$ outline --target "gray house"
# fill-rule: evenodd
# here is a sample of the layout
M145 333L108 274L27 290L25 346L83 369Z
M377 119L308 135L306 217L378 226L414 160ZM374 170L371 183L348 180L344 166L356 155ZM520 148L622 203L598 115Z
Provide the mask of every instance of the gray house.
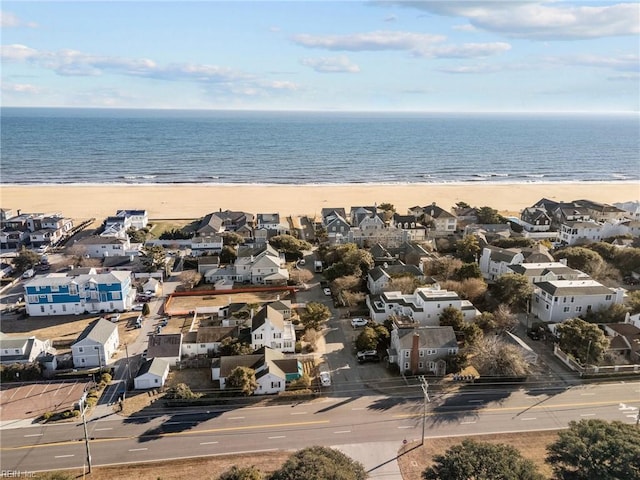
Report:
M96 367L108 365L112 356L116 353L119 345L118 325L102 318L88 326L71 346L72 355L74 367L79 368Z
M396 323L391 333L391 343L388 351L389 363L398 365L401 374L415 375L422 373L431 373L442 376L446 374L446 364L444 357L458 353L458 346L453 328L449 326L431 327L415 327L411 325L400 325Z
M161 358L155 358L144 361L134 379L134 388L137 390L163 387L169 372L169 363L165 360Z

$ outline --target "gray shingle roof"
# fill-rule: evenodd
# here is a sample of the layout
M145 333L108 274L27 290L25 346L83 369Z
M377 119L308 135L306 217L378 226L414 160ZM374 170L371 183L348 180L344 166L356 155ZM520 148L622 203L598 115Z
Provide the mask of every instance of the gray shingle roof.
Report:
M89 339L104 346L117 328L117 324L111 322L101 318L88 326L85 329L74 343L74 345L85 339Z
M453 348L457 347L457 343L454 330L451 326L442 326L438 327L423 327L415 329L400 329L398 332L400 343L403 349L411 349L413 344L413 338L416 333L419 335L419 348Z
M159 358L176 357L180 357L182 338L182 334L161 334L157 335L150 335L148 342L148 348L147 357L152 358L161 357Z
M167 361L161 358L151 358L142 363L136 377L138 377L148 373L161 377L165 375L164 374L169 365Z

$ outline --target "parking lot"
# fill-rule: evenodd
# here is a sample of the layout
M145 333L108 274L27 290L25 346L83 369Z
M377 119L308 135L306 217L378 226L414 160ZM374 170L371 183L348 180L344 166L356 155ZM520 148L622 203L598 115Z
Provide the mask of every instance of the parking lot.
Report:
M0 418L4 421L31 418L36 418L47 412L63 411L72 407L81 397L88 383L84 381L74 381L26 383L19 383L3 384L0 388Z

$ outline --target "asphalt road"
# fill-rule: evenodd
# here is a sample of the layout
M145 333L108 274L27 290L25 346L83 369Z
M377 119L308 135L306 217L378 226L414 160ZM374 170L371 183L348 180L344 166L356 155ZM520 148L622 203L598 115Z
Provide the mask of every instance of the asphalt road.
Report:
M296 449L311 445L334 446L386 442L400 446L403 440L419 439L422 435L423 403L420 399L407 400L382 396L337 396L284 406L250 407L218 411L177 413L154 418L149 417L124 419L116 415L87 422L93 466L244 452L257 452L278 449ZM563 428L572 420L595 418L635 423L640 403L640 382L619 383L568 387L541 388L536 390L485 388L440 396L434 395L428 406L425 425L427 438L485 433L528 431ZM2 430L2 460L3 470L49 470L84 466L86 456L82 424L77 423ZM377 461L374 454L373 458L359 460L369 463Z

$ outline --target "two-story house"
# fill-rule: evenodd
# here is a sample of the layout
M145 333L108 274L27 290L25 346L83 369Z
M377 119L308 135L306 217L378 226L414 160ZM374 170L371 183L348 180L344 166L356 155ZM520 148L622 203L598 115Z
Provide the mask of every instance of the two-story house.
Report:
M370 294L378 294L382 292L386 289L393 278L404 277L410 277L421 283L426 282L426 277L422 271L416 265L409 265L398 264L394 265L384 265L375 267L368 272L367 279L367 284ZM435 284L435 281L430 282Z
M389 363L397 365L402 375L414 375L428 373L442 376L446 374L446 363L445 358L450 355L458 354L458 346L453 328L449 326L413 327L408 327L394 323L391 335L388 353Z
M192 255L197 257L206 254L219 254L223 248L223 237L220 235L196 235L191 240L191 247Z
M35 278L24 284L26 307L27 313L31 316L66 315L90 312L123 311L130 309L135 297L135 291L132 287L131 272L127 271L113 271L106 273L98 273L93 269L88 274L75 275L73 271L66 274L55 273Z
M571 318L579 317L589 312L607 308L614 304L622 304L624 299L624 290L620 288L609 288L590 278L589 279L544 281L535 284L534 292L532 296L531 311L541 321L553 323L561 322Z
M95 236L90 236L81 239L74 242L74 246L83 249L84 254L92 258L99 258L130 255L132 251L132 247L128 235L124 238Z
M263 285L281 285L285 284L289 278L289 273L285 266L285 259L275 249L268 244L258 248L242 247L238 249L238 255L233 265L208 270L205 274L205 281L208 283L215 283L221 281L227 281L250 284Z
M23 336L10 336L0 333L0 364L27 363L31 363L48 354L55 354L56 350L52 348L50 340L41 340L34 336L25 337Z
M322 217L322 222L327 234L329 244L341 244L347 242L351 227L344 214L344 209L340 209L336 210L332 210Z
M511 265L516 265L524 262L524 256L520 249L505 249L489 245L484 247L478 263L484 279L492 282L505 273L510 273L508 267Z
M546 281L565 280L570 280L589 279L590 277L585 273L571 268L562 262L549 262L545 263L525 263L514 265L509 265L508 268L511 272L525 276L531 285Z
M87 326L75 342L72 344L71 349L74 367L78 368L101 367L109 364L113 355L117 352L119 344L119 336L117 324L101 318Z
M435 202L430 205L422 207L413 207L409 209L409 213L418 217L424 225L427 225L430 229L429 234L433 236L444 236L453 235L457 228L457 217L449 212L437 206Z
M266 346L284 353L294 353L296 339L294 326L291 321L285 320L283 314L271 306L267 305L262 308L253 316L251 324L251 344L254 350Z

